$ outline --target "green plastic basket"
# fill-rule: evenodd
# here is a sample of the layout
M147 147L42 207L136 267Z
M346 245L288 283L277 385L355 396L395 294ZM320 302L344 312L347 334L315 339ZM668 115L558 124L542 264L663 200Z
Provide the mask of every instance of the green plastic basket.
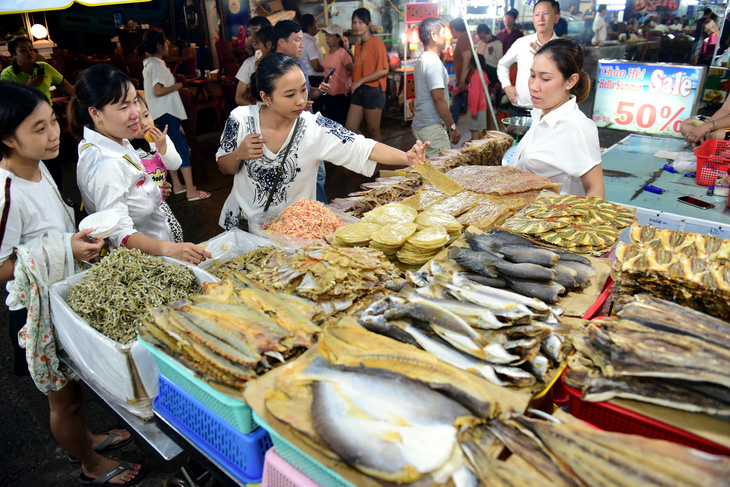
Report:
M137 340L145 346L152 354L161 373L177 386L189 394L226 422L242 433L247 434L255 430L259 426L253 421L251 408L242 400L238 400L217 391L207 384L194 376L192 372L188 371L185 365L178 362L159 349L147 343L138 336Z
M274 445L277 454L302 473L317 483L322 487L355 487L353 485L338 474L318 462L285 439L273 428L253 411L253 418L256 423L268 432Z

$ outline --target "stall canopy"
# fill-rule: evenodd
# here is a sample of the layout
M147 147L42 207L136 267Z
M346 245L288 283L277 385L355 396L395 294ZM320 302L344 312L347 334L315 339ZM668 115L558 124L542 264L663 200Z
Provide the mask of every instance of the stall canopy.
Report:
M0 4L0 14L19 14L52 10L58 10L67 8L76 3L89 6L119 5L129 3L137 3L148 2L152 0L86 0L82 1L66 0L3 0Z

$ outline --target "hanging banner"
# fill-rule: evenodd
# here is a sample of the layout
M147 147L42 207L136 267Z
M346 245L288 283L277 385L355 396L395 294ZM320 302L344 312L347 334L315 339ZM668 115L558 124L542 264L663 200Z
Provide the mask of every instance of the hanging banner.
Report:
M658 135L680 137L681 121L694 115L701 90L705 67L682 65L635 63L621 61L599 60L599 64L593 113L593 119L598 127L607 128Z
M405 23L411 23L420 22L425 19L431 17L439 18L439 10L438 3L407 3L405 10Z

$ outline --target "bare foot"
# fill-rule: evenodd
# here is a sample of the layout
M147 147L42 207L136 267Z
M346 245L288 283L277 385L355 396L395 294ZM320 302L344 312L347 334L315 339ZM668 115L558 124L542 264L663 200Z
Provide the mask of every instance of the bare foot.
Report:
M102 459L99 463L92 468L88 469L82 465L82 474L86 477L93 480L103 475L119 466L120 462L117 460L101 457ZM115 485L122 485L131 481L139 474L142 468L142 464L135 464L129 464L132 470L125 470L107 481L107 483Z

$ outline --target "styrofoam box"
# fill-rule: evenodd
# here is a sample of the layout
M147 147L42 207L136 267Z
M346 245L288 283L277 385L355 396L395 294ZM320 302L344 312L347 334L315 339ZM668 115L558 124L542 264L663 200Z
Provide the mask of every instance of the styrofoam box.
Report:
M138 400L152 398L157 394L158 384L158 368L150 352L136 341L123 345L110 339L93 328L70 308L67 302L71 287L82 280L87 271L75 275L53 285L50 290L51 316L56 332L57 339L61 347L79 368L83 368L89 378L120 401L122 405L135 404ZM160 257L164 262L181 264L190 267L201 284L205 282L218 282L217 278L205 271L190 264L166 257ZM137 383L137 393L135 389L135 381L132 366L138 373L141 384Z

